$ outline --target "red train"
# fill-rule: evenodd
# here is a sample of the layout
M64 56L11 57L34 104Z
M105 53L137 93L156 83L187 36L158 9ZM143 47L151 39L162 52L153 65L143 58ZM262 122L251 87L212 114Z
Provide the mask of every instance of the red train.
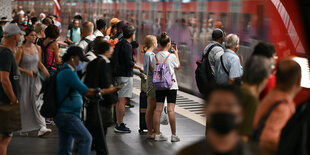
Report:
M215 27L221 27L228 33L235 33L239 35L241 40L241 46L239 53L243 58L244 63L251 54L252 50L256 43L260 40L270 41L275 45L279 59L290 56L296 56L302 58L297 60L302 64L303 72L302 86L304 89L296 99L297 102L303 101L310 96L310 78L308 61L306 59L309 54L309 48L306 43L305 32L305 27L303 27L300 13L297 1L291 0L183 0L181 1L171 0L91 0L87 1L73 0L65 0L61 2L61 19L64 29L75 14L81 14L84 20L93 21L97 19L102 18L109 20L114 16L132 23L137 27L137 40L142 44L144 35L151 34L159 35L161 31L167 31L173 41L177 42L180 51L181 63L181 69L178 73L178 80L181 87L192 92L197 92L194 79L195 60L201 57L201 53L210 38L210 30ZM44 0L38 1L21 1L17 0L13 3L13 7L17 8L21 6L25 10L35 10L37 14L43 12L52 14L53 6L53 1ZM138 52L138 63L143 63L143 56Z

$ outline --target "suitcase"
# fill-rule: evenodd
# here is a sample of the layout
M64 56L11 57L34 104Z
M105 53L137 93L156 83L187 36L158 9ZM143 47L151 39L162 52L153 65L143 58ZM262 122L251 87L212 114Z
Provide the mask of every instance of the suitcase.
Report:
M145 92L141 91L140 95L139 104L139 133L145 133L147 132L147 128L145 118L145 116L147 108L147 96Z

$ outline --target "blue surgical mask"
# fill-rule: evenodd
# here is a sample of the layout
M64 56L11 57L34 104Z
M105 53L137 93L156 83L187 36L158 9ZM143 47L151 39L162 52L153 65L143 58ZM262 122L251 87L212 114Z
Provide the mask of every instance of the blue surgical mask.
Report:
M225 47L225 42L222 42L222 46Z
M77 67L76 66L76 71L81 71L83 69L84 65L80 60L79 63Z

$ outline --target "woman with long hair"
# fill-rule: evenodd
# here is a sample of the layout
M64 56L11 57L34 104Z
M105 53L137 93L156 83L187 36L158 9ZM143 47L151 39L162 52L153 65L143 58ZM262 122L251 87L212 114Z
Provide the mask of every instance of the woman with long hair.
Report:
M22 45L18 49L15 55L16 61L19 67L21 74L20 80L21 82L21 98L20 102L21 112L22 128L21 132L27 132L39 129L38 136L43 136L51 132L51 129L47 129L44 118L40 114L38 109L36 105L36 100L41 88L41 83L40 79L38 75L39 69L43 72L46 77L50 76L48 72L44 66L41 61L41 51L40 47L34 44L36 39L36 32L32 29L28 28L24 31L26 32L25 39Z
M153 123L153 116L156 105L156 100L155 91L153 87L152 78L153 74L152 69L152 65L151 67L152 61L156 60L155 59L155 55L154 51L157 47L158 45L156 36L151 35L147 35L145 38L144 43L143 50L142 48L142 53L144 53L144 59L143 64L144 68L144 72L147 76L146 88L147 100L146 120L147 127L148 131L147 136L148 139L154 139L153 128L154 130Z

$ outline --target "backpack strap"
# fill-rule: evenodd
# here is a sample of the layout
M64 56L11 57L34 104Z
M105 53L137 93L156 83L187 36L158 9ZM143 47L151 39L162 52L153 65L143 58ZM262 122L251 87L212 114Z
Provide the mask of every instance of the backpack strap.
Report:
M170 52L166 58L165 58L163 62L159 62L159 61L156 55L155 54L156 61L157 59L158 64L164 64L169 56L170 56L171 53Z
M263 130L265 127L266 122L272 112L276 107L282 103L287 103L287 100L278 100L280 101L276 101L272 106L271 105L267 112L263 115L259 121L257 129L254 130L256 131L254 131L252 139L255 141L253 142L258 142L262 132L263 132Z
M229 72L228 71L225 67L223 61L223 54L220 58L221 64L226 74L229 76Z
M208 49L206 53L206 55L205 53L202 57L202 62L206 57L208 59L210 51L216 46L220 46L216 44L216 43L212 45L211 45Z

